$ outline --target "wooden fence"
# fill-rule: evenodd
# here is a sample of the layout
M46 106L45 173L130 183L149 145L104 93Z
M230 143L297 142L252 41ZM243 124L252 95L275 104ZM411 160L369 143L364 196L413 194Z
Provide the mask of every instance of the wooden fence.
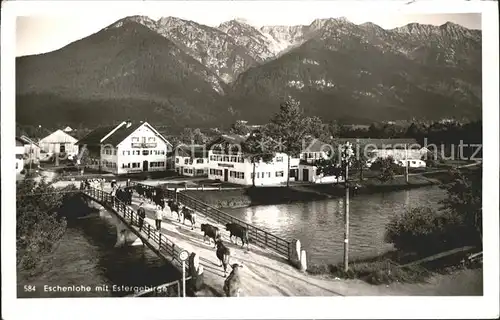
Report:
M268 248L290 260L292 251L291 245L291 241L286 240L274 235L271 233L256 227L246 222L232 216L199 200L180 192L170 189L165 189L165 196L170 199L175 199L182 204L193 209L207 217L212 219L219 224L224 225L228 223L237 223L247 228L250 242L264 248ZM135 185L140 185L145 188L156 188L154 187L138 183L132 183Z

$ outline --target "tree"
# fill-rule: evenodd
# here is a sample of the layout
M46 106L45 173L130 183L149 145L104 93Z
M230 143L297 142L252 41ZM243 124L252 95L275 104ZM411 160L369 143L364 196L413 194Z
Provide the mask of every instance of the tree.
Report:
M232 125L230 129L230 133L240 135L245 136L250 133L250 131L248 127L241 121L238 120Z
M19 270L24 270L33 272L39 264L43 256L50 253L54 250L55 246L65 233L66 227L66 220L58 214L58 210L61 206L72 194L63 192L77 190L74 186L67 187L62 189L57 189L51 186L43 179L37 182L33 175L29 174L23 180L17 183L17 194L19 195L16 202L16 214L17 218L16 231L17 266Z
M252 184L255 188L255 174L256 164L261 161L268 163L272 161L274 154L271 150L265 148L265 144L269 137L266 137L264 132L258 129L253 131L247 139L242 146L242 150L245 157L246 157L252 162L253 166L252 180Z
M474 238L470 241L482 241L482 166L467 175L455 169L449 172L453 180L451 182L442 186L443 189L447 191L447 197L441 202L442 206L441 210L444 211L450 212L458 216L470 230L469 234L463 236L470 236Z
M371 169L373 170L380 171L378 178L381 182L385 182L393 180L395 175L397 174L400 168L395 162L394 164L394 160L391 156L386 158L379 158L371 165Z
M293 99L289 99L280 105L280 111L275 114L271 120L270 124L266 128L267 132L266 133L275 143L275 151L286 153L288 157L287 170L287 187L289 186L290 174L290 156L298 157L302 150L302 145L305 139L324 128L320 119L316 117L310 118L304 116L303 112L300 108L300 103Z
M180 136L180 139L183 143L188 144L201 144L201 145L205 144L208 140L207 136L198 128L194 129L190 128L184 128L184 129Z

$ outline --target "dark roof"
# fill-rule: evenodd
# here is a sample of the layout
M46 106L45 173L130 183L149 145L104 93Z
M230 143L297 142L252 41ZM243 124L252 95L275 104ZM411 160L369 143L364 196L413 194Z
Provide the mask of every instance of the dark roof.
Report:
M223 134L215 139L207 145L207 149L209 149L213 146L218 144L229 143L227 144L239 145L243 144L247 139L247 137L235 134Z
M416 145L421 146L415 139L408 138L410 139L381 139L359 138L337 138L333 140L335 143L342 144L348 142L354 145L358 144L358 145L362 146L371 145L377 148L383 148L381 147L391 148L398 147L403 148L405 144L409 146L412 145Z
M123 125L110 136L104 140L101 144L101 139L107 135L119 125L111 126L100 127L94 130L77 142L78 145L93 145L110 144L115 147L130 135L144 123L134 123L129 127Z
M317 152L326 151L324 152L331 150L330 145L321 141L317 139L313 139L306 142L305 147L306 148L301 151L304 152Z
M99 141L117 126L103 126L105 127L100 127L95 129L78 141L76 144L81 145L99 145L102 143Z
M181 145L176 148L177 155L184 157L199 158L207 158L208 156L208 150L205 146L201 145Z
M23 141L24 141L25 144L32 144L38 147L40 147L37 143L28 137L24 135L20 136L22 137L18 137Z

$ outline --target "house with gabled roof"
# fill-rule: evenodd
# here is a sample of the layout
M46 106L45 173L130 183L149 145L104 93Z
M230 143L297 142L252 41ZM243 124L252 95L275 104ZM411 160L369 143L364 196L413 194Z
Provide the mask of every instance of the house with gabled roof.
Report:
M78 141L78 140L64 131L59 129L39 141L40 146L42 151L50 155L56 155L60 158L66 156L69 158L78 154L78 146L74 144Z
M78 141L77 144L81 151L79 157L85 166L103 171L120 174L155 171L166 171L167 156L172 150L173 145L151 125L146 122L138 122L124 121L117 125L101 127L97 128Z
M208 171L208 151L205 145L188 145L182 144L175 148L174 154L175 160L175 169L179 174L187 176L198 176L207 175Z
M40 145L28 137L24 135L23 135L19 137L16 137L16 141L18 141L23 144L24 150L24 159L26 163L39 163L40 157L40 153L41 149Z

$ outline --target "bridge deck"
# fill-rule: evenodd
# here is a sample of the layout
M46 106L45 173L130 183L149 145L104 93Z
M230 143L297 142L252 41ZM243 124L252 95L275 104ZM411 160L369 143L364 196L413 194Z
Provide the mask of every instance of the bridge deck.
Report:
M290 265L286 259L269 250L252 245L250 245L250 250L230 242L229 235L224 226L218 224L214 221L198 213L195 229L191 230L190 222L186 221L185 225L178 221L175 213L164 218L162 224L162 233L177 245L191 252L197 252L200 257L200 262L204 268L204 282L214 296L223 295L224 272L217 259L213 245L208 243L208 238L205 242L199 226L203 223L209 223L219 227L223 241L229 248L231 252L230 263L243 263L242 276L243 296L277 296L300 295L325 295L327 290L319 287L311 292L311 283L299 281L298 287L296 279L306 278L303 274ZM144 206L147 215L146 221L154 226L154 205L144 201ZM136 211L141 201L135 192L131 206ZM228 266L228 275L231 270ZM328 295L334 295L331 291ZM290 286L291 282L295 285Z

